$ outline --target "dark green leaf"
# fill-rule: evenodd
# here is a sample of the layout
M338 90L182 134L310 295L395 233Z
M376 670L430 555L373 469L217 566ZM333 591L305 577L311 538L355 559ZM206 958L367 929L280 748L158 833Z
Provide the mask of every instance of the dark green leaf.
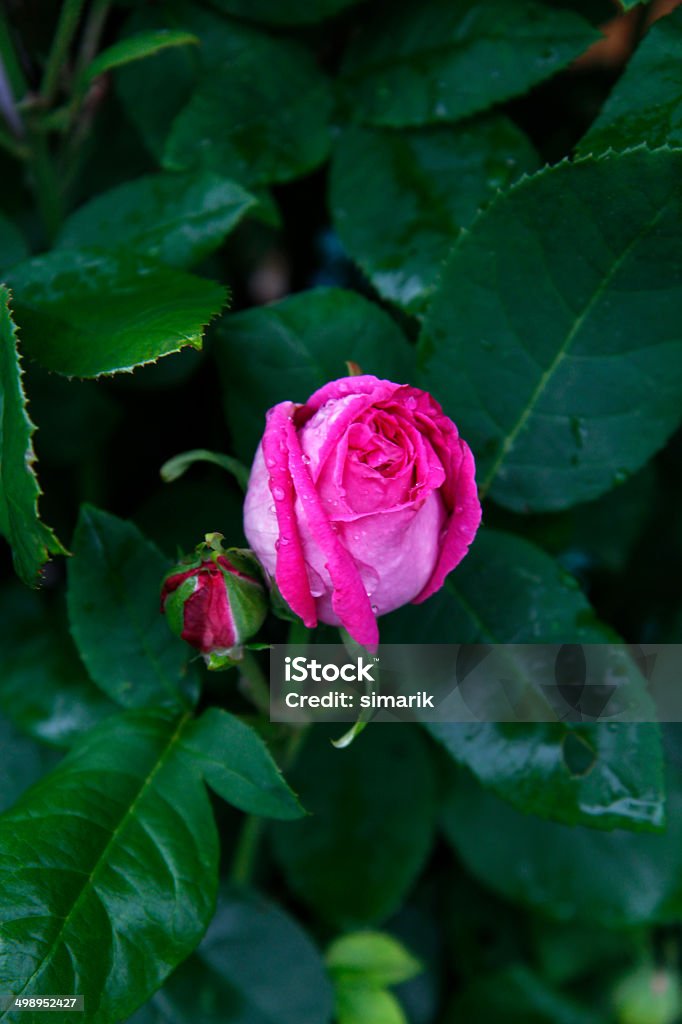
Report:
M0 705L10 719L29 735L58 746L68 746L79 736L116 708L89 679L70 638L63 607L47 606L43 596L17 585L0 590Z
M682 321L678 315L682 296L682 153L637 151L553 167L521 182L489 207L455 246L427 319L421 341L421 383L440 399L475 452L480 488L505 506L519 511L560 509L599 496L641 466L669 437L682 417Z
M27 258L29 254L25 240L13 222L0 213L0 270L6 269Z
M178 754L187 720L159 712L128 712L109 719L89 733L51 774L31 789L0 821L0 987L17 995L84 994L83 1024L117 1024L145 1000L199 941L213 912L217 885L218 843L209 801L202 783Z
M397 381L409 381L413 375L412 352L397 325L374 304L354 293L336 289L316 289L269 306L224 318L219 326L216 352L222 377L226 414L233 433L235 449L243 460L250 460L263 431L265 411L278 402L287 399L302 402L327 381L347 375L346 361L356 361L365 372Z
M261 22L275 24L306 24L320 21L358 3L360 0L287 0L286 4L278 0L210 0L213 6L229 14Z
M201 347L203 329L225 303L226 291L215 283L155 264L130 253L105 253L83 250L60 250L19 265L6 276L14 294L17 317L26 351L46 368L70 376L89 377L129 370L179 350L185 346Z
M447 1021L474 1021L478 1024L605 1024L605 1019L599 1011L580 1004L571 996L558 992L526 966L519 964L494 973L480 976L452 1002L452 1017Z
M0 530L11 544L15 568L22 580L30 586L37 585L41 568L51 555L67 553L53 532L40 521L38 510L38 500L41 493L34 469L35 457L32 438L35 430L27 411L22 382L22 372L17 345L17 333L11 317L9 306L10 292L0 284Z
M459 126L401 132L355 128L343 133L334 150L331 178L331 205L337 231L349 253L365 271L380 294L412 311L421 308L435 287L439 271L459 233L494 194L524 172L536 169L537 157L525 135L503 116L493 116Z
M26 789L40 779L56 759L55 753L28 737L21 734L4 714L0 714L0 813L13 805Z
M364 122L397 126L417 125L462 119L524 92L567 65L600 36L581 16L564 9L553 9L533 0L510 4L504 0L463 0L455 5L448 0L428 0L418 5L402 0L388 10L380 5L349 47L343 67L349 99L357 105L357 117Z
M159 163L172 122L189 98L196 81L200 56L196 47L180 47L161 51L150 59L117 68L115 75L116 91L122 105L142 140ZM160 23L166 21L166 29L177 29L167 7L150 6L137 4L124 28L127 39L135 33L158 30ZM178 27L184 29L189 26L183 24Z
M182 745L191 755L193 762L202 773L206 781L219 796L248 813L283 819L298 819L304 812L294 794L286 783L263 741L252 728L234 716L219 708L209 708L202 716L188 727Z
M259 894L234 888L226 888L220 895L217 912L199 948L178 970L148 1005L131 1019L130 1024L199 1024L248 1024L329 1024L332 1012L332 991L319 953L302 928L281 909Z
M160 30L140 33L120 40L99 53L83 73L77 83L77 89L85 89L98 76L114 69L152 56L166 49L198 43L198 39L187 32Z
M132 524L89 506L83 506L74 538L74 557L69 564L68 606L72 632L82 658L92 678L103 691L119 704L129 708L157 706L183 707L189 702L182 688L187 681L187 660L191 649L172 635L159 610L159 594L162 578L170 568L166 559Z
M165 150L164 166L172 170L208 168L248 186L285 181L311 170L324 160L329 150L328 120L331 108L331 94L328 82L319 70L311 54L298 43L270 37L240 24L196 12L192 19L202 37L202 72L192 98L174 122Z
M449 781L444 824L446 832L468 869L484 883L511 900L528 905L542 913L561 920L596 921L612 927L630 926L658 921L679 921L682 909L682 768L672 748L667 781L668 797L667 830L661 835L615 831L609 833L577 826L570 827L523 814L474 782L469 773L460 769ZM673 738L679 738L679 725L671 730Z
M73 214L65 223L57 241L57 248L129 248L139 254L179 268L188 267L198 262L219 246L248 210L256 205L256 200L236 184L210 172L196 175L164 174L146 176L127 183L92 200Z
M380 921L398 906L423 866L431 848L435 807L435 782L428 754L417 729L372 725L349 748L339 752L329 742L340 732L317 726L308 737L299 760L290 774L293 785L311 816L298 822L277 825L272 828L275 854L292 888L324 918L343 927Z
M586 725L576 728L563 723L515 724L477 723L471 726L451 723L434 723L428 728L455 760L467 766L481 782L521 810L568 824L581 824L609 830L615 827L643 830L662 827L665 812L663 770L659 729L653 724ZM575 764L581 753L585 762Z
M656 725L609 724L573 725L564 722L496 723L482 721L470 724L432 723L426 727L456 761L467 765L479 781L522 810L571 824L580 823L608 829L618 826L649 829L663 824L664 794L660 736ZM516 536L482 529L466 559L449 578L443 590L418 609L404 609L382 620L382 642L479 643L606 643L614 637L599 621L575 582L544 552ZM523 690L527 701L542 700L534 683L527 679ZM473 711L485 717L483 694L479 707L475 693L468 695ZM523 681L524 669L510 660L510 676Z
M631 59L596 120L578 146L580 154L597 154L611 149L622 150L644 143L651 149L666 144L678 147L682 146L682 70L679 59L682 42L682 9L678 9L655 22Z

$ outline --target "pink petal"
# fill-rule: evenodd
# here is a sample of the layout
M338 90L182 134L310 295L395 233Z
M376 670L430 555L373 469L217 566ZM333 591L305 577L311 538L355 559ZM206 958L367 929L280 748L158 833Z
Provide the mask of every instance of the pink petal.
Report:
M295 510L296 493L289 467L288 430L294 431L292 419L296 406L291 402L281 402L270 411L262 441L262 448L269 479L270 490L273 496L279 532L279 542L277 550L275 579L284 599L295 613L301 617L308 628L313 628L318 624L314 599L311 593Z
M450 486L452 502L449 519L438 560L430 579L424 588L412 602L416 604L421 603L438 590L443 584L447 575L457 566L467 553L481 521L481 509L475 481L475 465L472 453L464 441L458 439L455 443L459 448L460 456L458 466L454 446L450 450L453 457L451 461L449 479L455 481Z
M295 489L302 503L309 530L323 554L326 568L332 581L332 606L344 627L356 642L369 649L375 649L379 639L377 622L357 567L352 557L337 537L322 506L315 486L305 463L294 423L287 417L286 428L289 456L289 465Z

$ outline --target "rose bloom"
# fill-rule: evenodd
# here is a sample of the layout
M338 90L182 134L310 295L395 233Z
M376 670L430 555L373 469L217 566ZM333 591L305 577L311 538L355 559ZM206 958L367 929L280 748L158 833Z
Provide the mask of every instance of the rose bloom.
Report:
M442 586L446 576L464 558L480 524L481 512L475 482L475 464L470 450L438 403L425 391L364 375L334 380L315 392L304 405L283 401L268 412L265 432L253 462L244 511L245 530L250 546L290 607L311 628L319 621L344 627L358 643L371 648L378 643L377 617L410 602L421 603Z

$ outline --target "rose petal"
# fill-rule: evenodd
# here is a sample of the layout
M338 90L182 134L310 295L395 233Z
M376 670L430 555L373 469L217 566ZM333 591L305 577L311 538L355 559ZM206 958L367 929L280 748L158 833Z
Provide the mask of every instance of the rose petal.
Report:
M424 588L412 602L416 604L421 603L438 590L443 584L447 575L457 566L467 553L481 522L481 509L475 479L475 465L473 455L464 441L457 439L460 457L457 467L451 466L452 477L448 473L448 481L455 480L455 485L451 485L453 504L438 560L431 577ZM452 448L450 448L451 463L455 462Z
M325 559L325 565L332 582L332 607L346 630L360 645L374 650L378 643L378 625L356 564L333 530L325 512L303 456L296 429L290 418L286 419L286 430L290 472L296 492L302 503L308 528Z
M262 449L269 480L269 487L273 497L279 533L276 562L275 580L284 599L295 613L301 617L309 629L317 625L315 602L310 589L295 510L296 493L289 467L288 436L289 427L293 432L292 417L296 408L293 402L283 402L274 407L269 414L262 442Z

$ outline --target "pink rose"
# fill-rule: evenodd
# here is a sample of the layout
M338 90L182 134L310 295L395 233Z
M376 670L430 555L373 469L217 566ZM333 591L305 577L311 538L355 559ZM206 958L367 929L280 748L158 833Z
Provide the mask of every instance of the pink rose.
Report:
M474 458L452 422L429 393L364 374L332 381L314 393L304 405L283 401L268 412L265 432L253 463L244 510L245 531L250 545L292 610L311 628L319 621L343 626L359 644L373 648L378 642L377 617L410 602L421 603L442 586L445 578L466 554L480 524L481 512L475 482Z

